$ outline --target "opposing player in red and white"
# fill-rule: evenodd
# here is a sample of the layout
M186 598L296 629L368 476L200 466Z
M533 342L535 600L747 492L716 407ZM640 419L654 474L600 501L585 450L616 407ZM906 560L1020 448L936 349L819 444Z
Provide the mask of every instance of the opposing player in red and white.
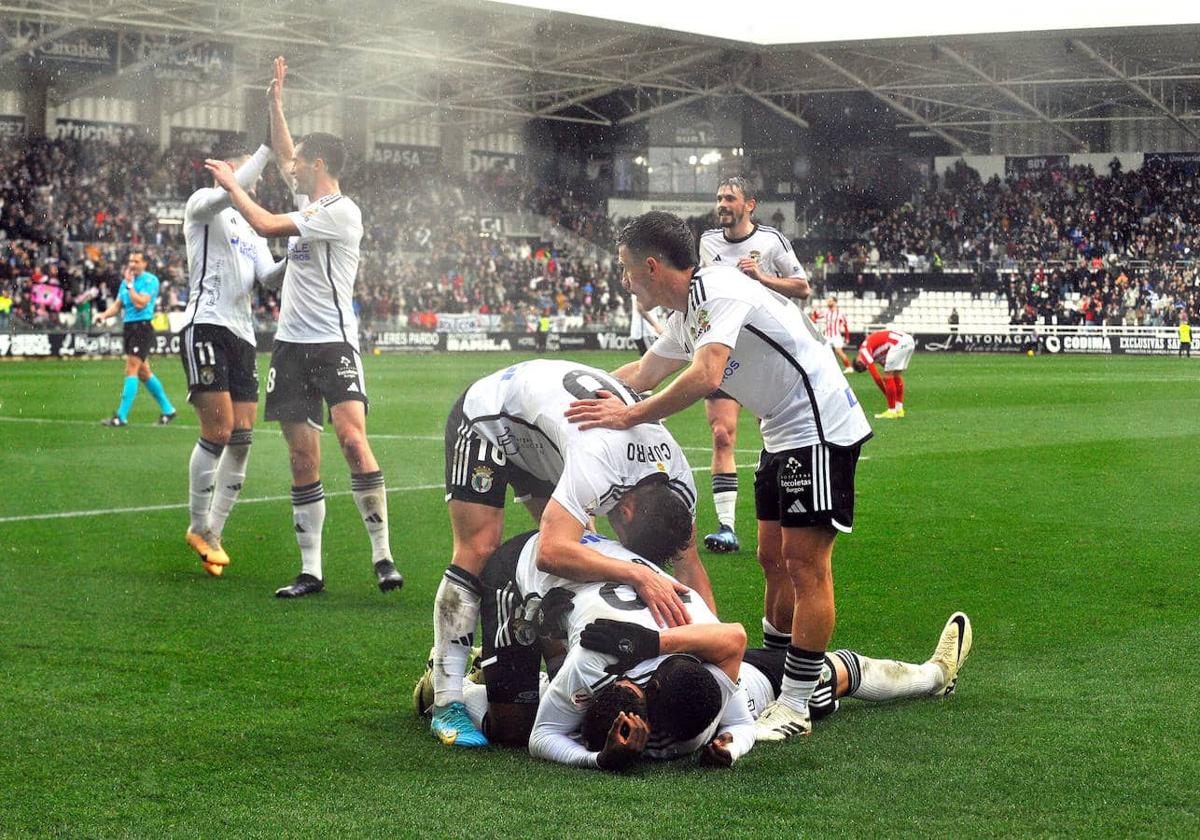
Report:
M887 399L888 409L873 416L880 419L897 419L905 416L904 403L904 383L902 372L906 370L915 348L915 341L912 335L896 330L880 330L868 335L861 346L854 362L854 370L859 372L868 371ZM884 367L884 376L880 375L877 364L882 363Z
M843 367L844 373L850 373L854 370L843 348L850 342L850 329L846 315L838 308L837 297L830 296L827 300L825 309L820 311L814 311L812 318L821 330Z

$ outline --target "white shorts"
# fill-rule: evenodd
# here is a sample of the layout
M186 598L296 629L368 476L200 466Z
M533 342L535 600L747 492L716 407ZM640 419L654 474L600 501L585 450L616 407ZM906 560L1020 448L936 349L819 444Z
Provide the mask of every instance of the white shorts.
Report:
M906 370L915 349L915 342L912 336L906 335L888 352L884 367L884 372L898 372Z
M829 344L835 349L842 350L845 345L845 340L843 335L839 334L828 338Z

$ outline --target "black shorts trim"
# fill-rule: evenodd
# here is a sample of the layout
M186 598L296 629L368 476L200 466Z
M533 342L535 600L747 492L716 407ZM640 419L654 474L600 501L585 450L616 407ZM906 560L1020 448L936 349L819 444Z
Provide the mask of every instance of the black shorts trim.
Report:
M150 319L131 322L125 322L123 326L123 346L124 354L128 356L135 356L145 362L150 352L150 348L154 343L154 332Z
M208 392L229 392L234 402L254 403L258 402L259 386L256 365L256 349L254 345L237 336L229 328L212 324L189 324L180 335L180 354L188 386L188 398L191 402L194 394Z
M273 348L266 388L265 419L283 422L306 422L318 429L323 427L322 401L331 409L342 402L357 401L369 408L360 355L350 344L341 342L302 344L275 340Z
M482 659L489 703L522 704L538 704L539 696L541 646L536 634L528 631L529 625L523 621L528 604L541 601L538 593L522 594L516 586L515 573L521 552L537 531L529 531L505 541L488 559L480 578L483 590L481 603L482 645Z
M721 389L717 389L706 395L705 400L725 400L737 402L736 398Z
M756 515L759 521L777 521L784 527L830 526L847 533L852 530L854 509L854 485L856 466L861 450L861 446L835 447L821 443L777 453L762 451L754 482Z
M463 413L465 391L451 409L444 428L445 480L446 501L454 500L501 508L505 506L507 488L511 485L518 501L528 497L549 499L556 487L553 483L538 478L509 462L505 451L478 434L471 420Z

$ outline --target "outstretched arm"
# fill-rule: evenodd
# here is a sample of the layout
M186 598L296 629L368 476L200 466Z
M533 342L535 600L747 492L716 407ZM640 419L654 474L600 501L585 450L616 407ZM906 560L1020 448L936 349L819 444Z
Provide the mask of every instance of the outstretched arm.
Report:
M283 111L282 98L282 91L287 68L284 58L280 56L274 60L274 76L268 91L270 107L270 140L279 170L285 181L294 191L295 185L291 175L291 166L295 153L293 143Z
M731 347L712 341L696 349L692 364L664 390L642 401L628 405L615 396L609 395L599 399L586 399L572 402L565 415L571 422L581 424L581 429L598 428L627 429L639 424L653 422L680 412L720 387L731 351ZM652 349L646 356L654 354Z
M228 191L234 207L241 213L248 223L260 236L271 237L298 235L299 231L295 223L288 215L271 213L256 203L236 180L234 170L226 161L210 159L205 162L206 168L211 172L219 185Z

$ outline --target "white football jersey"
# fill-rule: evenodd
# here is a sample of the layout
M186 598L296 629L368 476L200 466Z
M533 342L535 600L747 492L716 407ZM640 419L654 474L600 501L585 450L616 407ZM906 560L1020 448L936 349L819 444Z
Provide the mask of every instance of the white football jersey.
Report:
M728 239L724 228L706 230L700 237L699 252L701 266L726 265L735 268L741 258L749 256L768 274L787 278L794 277L808 279L787 238L779 231L772 227L755 224L750 234L738 239Z
M594 429L582 431L563 416L572 400L592 398L598 389L608 390L629 404L640 398L602 370L566 360L535 360L523 362L479 380L467 390L462 412L476 433L502 451L509 461L537 478L557 485L552 497L586 526L591 515L607 515L625 492L650 475L661 473L694 513L696 491L688 459L669 431L661 423L643 424L627 430Z
M568 656L542 696L530 741L531 752L540 757L577 766L596 766L595 755L571 737L577 731L594 694L619 678L605 670L617 660L611 656L583 648L578 642L583 629L594 620L604 618L633 623L658 631L659 626L632 586L612 583L582 583L542 572L536 566L538 537L534 535L525 545L518 560L515 578L522 595L543 594L556 586L574 591L573 608L568 614ZM753 745L753 720L748 712L749 702L736 684L716 666L706 665L720 688L722 711L701 734L684 743L665 736L652 736L645 754L652 759L668 759L693 753L720 732L730 731L736 740L730 747L735 760ZM586 545L611 558L641 563L664 577L671 577L656 565L639 557L616 541L590 533L583 538ZM681 595L693 624L713 624L719 621L697 593L690 589ZM625 672L626 677L643 686L666 655L645 660Z
M764 449L775 453L820 443L844 447L862 443L872 434L864 413L837 362L807 316L783 298L758 283L749 283L738 269L721 265L695 270L691 284L687 312L672 312L665 331L650 351L669 359L690 360L697 348L715 342L732 348L720 387L760 419Z
M228 192L219 186L197 190L188 198L184 214L184 230L188 261L189 291L185 314L189 323L218 325L226 328L252 345L255 341L252 311L252 293L255 280L265 281L276 272L283 269L283 263L276 264L265 239L254 232L237 210L232 207ZM250 159L238 168L234 176L244 189L251 188L270 159L270 149L263 145Z
M299 235L290 237L288 244L288 263L283 287L276 339L300 344L347 342L357 351L359 347L358 325L353 306L354 286L360 258L360 244L363 234L361 211L352 199L340 194L330 194L310 204L306 196L296 194L298 211L287 214L299 230Z

